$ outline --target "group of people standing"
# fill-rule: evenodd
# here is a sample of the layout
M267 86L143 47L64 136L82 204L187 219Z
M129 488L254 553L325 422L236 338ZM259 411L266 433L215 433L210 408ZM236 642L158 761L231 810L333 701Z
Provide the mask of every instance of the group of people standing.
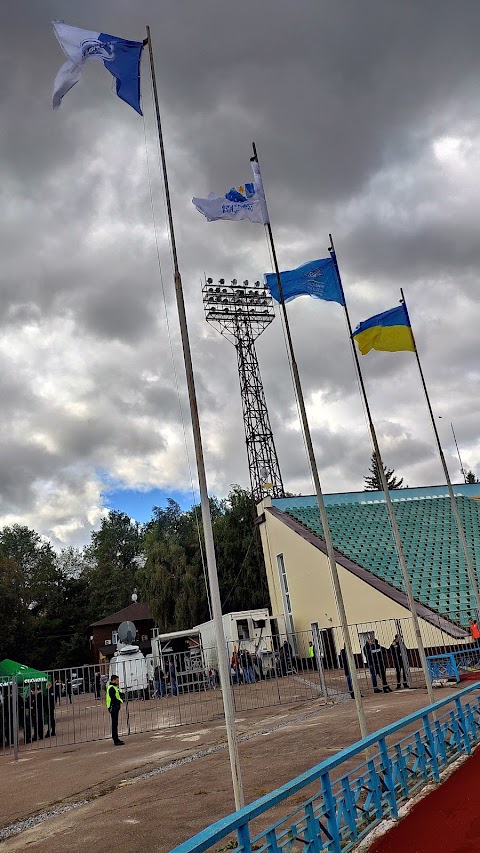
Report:
M398 633L388 649L382 646L374 635L368 638L364 644L363 651L370 673L374 693L388 693L392 692L387 680L386 669L386 655L389 651L396 673L396 690L410 688L409 679L407 672L408 666L406 649ZM340 660L344 670L350 695L354 696L352 682L345 649L344 647L340 654ZM379 678L382 686L380 689L378 682Z
M238 652L235 649L231 658L231 679L233 684L255 684L256 678L252 654L246 649L241 648ZM259 668L259 677L262 678L262 672Z
M19 697L19 725L24 731L25 742L29 743L56 736L55 703L55 693L52 681L48 681L45 686L39 682L33 682Z
M178 694L177 676L174 658L166 659L165 671L160 665L155 666L154 671L154 698L162 698L168 695L177 696ZM170 695L168 691L168 685L170 688Z

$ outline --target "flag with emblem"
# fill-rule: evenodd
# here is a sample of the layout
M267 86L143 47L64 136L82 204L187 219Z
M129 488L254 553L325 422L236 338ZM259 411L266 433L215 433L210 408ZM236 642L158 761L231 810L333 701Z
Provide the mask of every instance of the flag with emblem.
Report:
M53 108L58 109L63 97L80 79L84 63L93 60L100 61L115 79L115 93L141 115L140 100L140 64L143 42L130 41L114 36L70 26L61 21L52 22L55 35L67 59L58 72L54 82L53 97Z
M269 221L259 164L256 160L252 160L253 182L231 189L221 197L212 193L206 198L193 198L192 201L198 211L206 217L207 221L226 220L241 220L246 219L256 223L265 224Z
M284 301L287 302L301 295L306 295L326 301L333 301L345 306L343 291L333 258L325 258L306 263L292 270L286 271L280 273ZM276 273L266 273L264 279L275 301L281 302Z

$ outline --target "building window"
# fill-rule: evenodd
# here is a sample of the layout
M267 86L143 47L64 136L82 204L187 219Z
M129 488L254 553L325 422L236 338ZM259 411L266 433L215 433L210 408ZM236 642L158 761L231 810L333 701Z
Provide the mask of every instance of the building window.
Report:
M118 632L116 631L112 631L112 645L116 645L118 642Z
M249 630L248 619L242 620L237 620L237 631L238 639L246 641L250 639L250 634Z
M286 628L289 640L295 648L295 633L294 622L288 585L286 569L283 554L277 554L277 562L281 589L283 602Z

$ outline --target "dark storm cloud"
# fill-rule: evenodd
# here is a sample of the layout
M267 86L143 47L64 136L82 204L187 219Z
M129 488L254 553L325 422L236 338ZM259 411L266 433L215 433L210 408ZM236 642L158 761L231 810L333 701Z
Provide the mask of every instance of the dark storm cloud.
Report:
M57 113L50 111L51 83L64 58L50 30L51 18L129 38L143 39L145 22L152 28L178 243L211 491L224 494L232 482L248 483L235 349L205 324L201 299L202 276L257 280L271 266L262 228L248 223L207 223L191 206L191 196L221 192L250 178L251 140L258 145L281 266L285 269L326 253L329 230L334 233L353 323L394 305L405 288L435 411L450 464L459 472L448 424L454 421L468 466L480 468L478 338L480 115L478 104L480 6L476 3L328 0L267 0L226 5L222 0L141 2L44 0L40 5L20 0L1 9L0 164L2 318L0 324L0 400L4 421L0 451L2 518L25 520L59 541L82 541L102 512L100 471L109 479L131 486L189 487L179 406L188 413L146 56L142 68L145 122L110 93L111 80L100 65L88 67ZM301 299L288 309L324 487L333 491L362 487L372 453L340 306ZM413 355L372 353L361 361L386 463L412 484L441 480ZM279 315L257 343L266 396L286 489L311 491ZM152 227L152 199L157 229Z

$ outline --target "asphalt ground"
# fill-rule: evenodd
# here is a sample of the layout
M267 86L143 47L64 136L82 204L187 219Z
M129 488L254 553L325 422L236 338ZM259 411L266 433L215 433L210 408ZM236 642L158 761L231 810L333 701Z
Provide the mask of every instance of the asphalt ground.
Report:
M18 762L3 760L0 765L0 851L32 850L36 853L94 850L104 853L135 853L164 853L209 824L233 810L233 798L224 722L220 720L130 735L124 747L114 747L110 740L63 746L24 753ZM311 700L302 704L249 711L237 715L240 756L246 802L253 801L358 739L359 730L353 701L326 706L321 700ZM373 731L425 705L428 698L424 689L369 696L364 699L369 730ZM445 697L450 688L435 691L439 699Z

